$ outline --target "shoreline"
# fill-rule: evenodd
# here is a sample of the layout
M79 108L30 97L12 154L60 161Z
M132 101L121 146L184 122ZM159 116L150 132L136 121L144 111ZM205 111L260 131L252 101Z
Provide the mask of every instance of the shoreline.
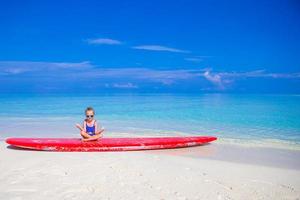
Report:
M258 140L250 139L246 139L226 138L217 138L219 139L215 142L217 143L227 145L233 145L243 147L264 148L277 149L295 151L300 151L300 143L293 142L285 140L273 139L262 139Z
M145 153L153 154L172 155L170 156L188 157L198 159L203 159L235 163L268 167L277 168L287 169L300 170L300 160L298 159L300 156L300 151L298 150L282 149L266 147L245 146L233 144L224 144L216 143L212 142L207 144L202 145L188 148L182 148L162 150L145 151Z

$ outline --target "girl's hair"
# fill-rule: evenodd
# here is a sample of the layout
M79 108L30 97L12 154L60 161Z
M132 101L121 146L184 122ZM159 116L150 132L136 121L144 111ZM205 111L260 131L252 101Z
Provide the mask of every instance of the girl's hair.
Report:
M88 107L85 109L85 113L88 111L93 111L94 115L95 113L95 112L93 108L92 107Z

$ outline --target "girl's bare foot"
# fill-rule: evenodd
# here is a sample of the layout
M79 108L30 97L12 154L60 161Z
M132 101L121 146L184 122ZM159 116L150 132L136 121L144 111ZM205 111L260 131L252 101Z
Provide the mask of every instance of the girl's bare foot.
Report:
M91 141L95 141L99 139L97 138L82 138L81 140L84 142Z

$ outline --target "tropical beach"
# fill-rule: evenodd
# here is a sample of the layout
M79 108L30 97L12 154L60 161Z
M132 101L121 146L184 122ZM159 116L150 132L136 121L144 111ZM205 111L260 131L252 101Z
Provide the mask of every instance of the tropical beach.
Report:
M126 199L130 198L137 199L298 199L300 192L300 153L297 132L299 128L298 118L289 118L298 115L299 109L293 109L299 105L298 96L282 95L277 96L271 95L188 95L127 95L123 95L83 97L74 96L70 99L60 95L38 96L27 95L21 97L1 96L1 163L0 168L2 172L0 178L1 198L14 199ZM31 150L26 150L5 144L4 139L10 137L47 137L80 138L79 132L74 126L81 118L83 111L79 109L87 102L93 106L102 101L101 108L95 107L97 119L106 130L104 137L142 137L208 135L218 136L218 140L210 144L195 147L164 150L120 152L42 152ZM276 120L277 115L273 116L273 109L277 111L284 109L279 102L283 101L292 103L289 110L280 116L281 126L271 127L272 123L261 123L260 119L254 118L250 125L251 116L250 109L261 117ZM226 115L229 119L222 118L218 123L217 110L231 105L232 114L228 108ZM263 111L245 106L244 110L240 105L255 101ZM234 117L237 113L234 105L238 105L239 113L247 112L248 120L243 120L240 116ZM295 125L293 132L286 128L286 123ZM4 108L9 107L16 111L17 115ZM58 104L64 104L64 111ZM273 108L266 113L266 107ZM222 126L225 119L227 127ZM271 129L277 130L272 134ZM177 115L181 117L179 123ZM33 116L40 116L38 120ZM200 104L202 109L197 109Z
M277 199L300 200L300 20L299 3L293 0L253 1L196 0L132 1L105 0L71 1L12 1L0 2L0 199L15 200L63 199L68 200L117 200L121 199L162 200L228 200Z

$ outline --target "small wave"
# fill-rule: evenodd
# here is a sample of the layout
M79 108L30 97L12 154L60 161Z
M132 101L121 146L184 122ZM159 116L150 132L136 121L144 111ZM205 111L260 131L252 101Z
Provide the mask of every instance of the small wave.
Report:
M230 144L243 146L250 147L261 147L272 148L283 149L296 150L300 150L300 144L299 142L295 142L277 139L248 139L224 138L218 138L218 141L216 142L223 144Z

